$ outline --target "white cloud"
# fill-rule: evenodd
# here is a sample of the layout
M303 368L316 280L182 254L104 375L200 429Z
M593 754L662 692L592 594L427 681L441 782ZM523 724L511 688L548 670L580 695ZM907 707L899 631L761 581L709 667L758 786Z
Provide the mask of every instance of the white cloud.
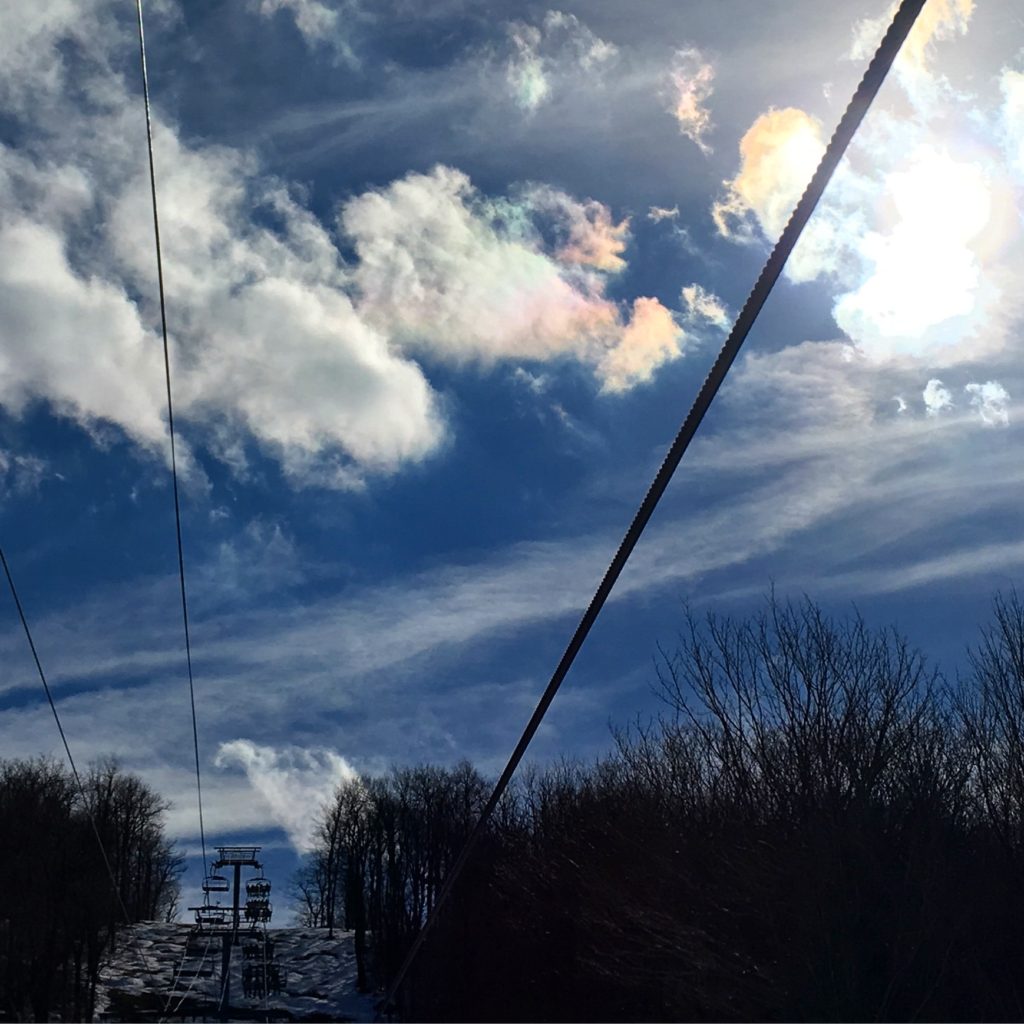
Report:
M53 0L49 3L6 5L3 10L3 32L0 38L0 105L7 113L23 115L43 97L53 97L68 85L67 62L57 42L71 41L86 59L106 65L106 50L112 34L121 31L110 15L115 0L95 0L91 3L80 3L75 0ZM102 99L102 90L93 90L96 99Z
M509 26L509 38L514 50L514 55L508 62L506 69L508 85L515 102L525 111L531 112L537 109L549 95L551 89L544 67L544 62L538 52L542 38L540 30L534 26L519 23Z
M985 424L990 426L1001 425L1006 427L1009 423L1009 416L1008 407L1010 396L1003 386L998 381L990 381L983 383L968 383L965 387L965 391L970 397L970 405L976 409L981 420Z
M344 0L335 0L334 7L317 0L249 0L252 7L258 3L259 14L268 19L279 12L286 12L294 21L296 27L307 43L312 46L325 45L333 49L336 56L354 65L357 61L350 44L345 36L340 7L351 8L353 4Z
M336 483L354 485L366 471L388 471L435 450L445 435L431 390L418 366L391 353L386 337L359 319L348 296L340 259L327 231L276 182L261 175L252 160L224 148L194 148L183 143L156 111L154 126L166 267L176 404L187 441L195 424L256 438L300 484L325 463L337 462ZM139 140L139 101L109 68L105 51L77 63L74 87L57 55L69 34L78 31L75 10L66 10L64 23L50 18L46 33L22 31L35 47L35 65L13 64L33 79L32 106L22 112L33 158L0 147L0 286L5 314L0 329L0 402L17 415L31 399L42 399L91 430L112 423L149 451L166 451L160 345L155 333L155 268L147 173ZM96 4L85 11L105 28L114 13ZM92 99L76 116L66 114L82 91ZM96 38L129 45L120 35L97 30ZM12 24L33 21L28 8L18 8ZM0 50L10 58L8 35Z
M918 16L894 63L895 76L912 101L921 109L928 109L944 94L949 92L948 81L934 72L931 66L936 43L967 33L974 6L974 0L928 0ZM872 56L898 7L898 2L893 2L881 17L865 19L856 25L850 53L851 59L865 60Z
M216 767L224 769L236 767L244 771L251 787L267 804L275 820L286 833L297 852L301 854L310 852L315 845L314 832L317 818L340 784L357 778L357 773L346 759L332 750L318 747L311 748L260 746L244 738L220 744L214 762Z
M679 215L679 208L677 204L671 208L652 206L650 207L647 215L647 219L655 223L659 223L664 220L669 219L676 219Z
M886 233L867 232L857 245L868 269L860 286L842 296L835 305L835 318L840 327L871 355L885 356L905 349L919 353L929 347L948 345L949 332L932 330L955 317L966 317L977 309L981 269L972 244L989 222L992 206L989 182L980 166L956 161L943 152L923 146L910 157L906 169L888 174L885 192L895 211L895 222ZM942 217L935 215L941 205Z
M736 176L726 183L726 195L713 205L712 215L719 232L726 237L750 237L752 217L772 242L780 235L825 150L822 127L816 119L796 108L772 109L758 117L740 141L740 169Z
M437 397L412 352L449 360L544 359L569 356L597 366L630 327L617 305L604 296L604 274L623 268L629 221L614 222L606 206L537 185L509 199L486 200L457 171L443 168L349 200L341 217L364 260L347 268L330 233L285 184L264 174L254 158L228 148L186 143L156 108L154 133L169 311L176 411L181 421L183 465L190 467L188 444L198 442L242 476L247 471L246 444L253 442L274 457L295 484L358 489L371 473L387 473L436 453L447 437ZM167 452L148 174L139 135L139 98L110 64L134 45L109 2L91 4L11 7L0 43L0 87L30 144L20 154L0 145L0 403L16 415L37 399L96 433L115 426L149 453ZM607 62L613 51L570 16L550 12L543 30L585 70ZM326 32L334 23L315 2L263 3L264 15L287 9L309 32ZM60 50L71 38L80 46L73 82ZM561 241L548 252L536 224L543 221Z
M544 374L535 374L528 371L522 367L516 367L513 373L513 379L525 387L532 393L536 395L542 394L546 391L550 384L550 378Z
M551 98L555 85L565 79L580 75L593 78L616 57L618 51L614 45L598 37L574 15L552 10L547 12L539 25L518 21L509 23L506 29L512 52L505 63L505 77L513 101L525 112L532 113Z
M944 385L941 380L934 378L928 381L922 393L922 397L928 416L935 416L944 410L953 408L953 404L951 392Z
M878 362L916 360L941 366L995 352L1010 342L1021 306L1015 281L1024 262L1020 220L1014 212L1012 169L999 159L996 146L1005 143L1013 163L1024 100L1018 103L1016 78L1004 70L1002 110L986 109L974 98L956 92L929 67L933 41L964 31L973 6L966 0L938 0L927 5L906 53L910 114L905 103L876 105L832 179L786 267L786 276L797 282L826 278L835 291L833 314L838 326L862 352ZM824 150L824 133L816 120L801 109L769 110L757 118L740 142L740 167L711 211L721 234L749 243L760 233L771 243L778 237ZM925 86L929 83L944 96L942 118L932 110Z
M594 200L578 201L560 190L547 186L532 186L523 195L525 206L532 212L546 215L553 220L555 229L562 235L556 247L555 257L560 263L592 268L615 273L625 268L626 262L622 255L626 248L629 237L629 218L615 223L608 208L603 204Z
M5 311L0 327L0 402L17 416L33 398L44 397L88 428L104 420L128 426L133 438L152 451L158 448L166 436L161 410L161 378L154 337L143 328L136 309L120 287L99 278L80 277L69 265L61 236L50 227L10 211L0 214L0 306Z
M1003 139L1008 157L1018 174L1024 176L1024 73L1007 68L1002 71L1000 77L1000 85L1003 96L1003 106L1001 112Z
M604 271L619 269L627 222L616 225L607 210L594 202L582 204L550 188L529 189L516 199L489 202L479 195L462 172L439 166L427 175L411 174L383 189L365 193L344 204L339 221L359 257L352 278L359 295L358 312L370 323L387 329L402 347L456 363L474 361L487 365L500 359L543 360L569 355L593 364L607 391L649 379L655 367L679 349L681 331L666 335L671 317L655 299L637 299L630 319L625 321L617 305L604 296ZM537 216L561 218L565 240L548 252L534 221ZM655 324L661 333L654 341Z
M685 311L684 316L685 322L697 325L710 325L723 330L729 326L730 316L722 301L714 293L707 290L698 283L682 287L681 298Z
M49 467L45 461L33 455L15 453L0 448L0 499L9 494L23 495L36 492L44 478L48 475Z
M235 529L229 537L219 542L212 555L191 574L204 601L230 602L241 607L257 601L271 591L280 596L291 585L302 581L299 556L294 539L281 523L256 518ZM228 518L230 514L225 508L212 510L210 517L215 521Z
M712 151L705 138L713 126L707 104L713 92L714 67L696 47L686 47L675 52L669 74L670 85L668 99L670 112L675 117L681 133L695 143L705 155Z
M872 422L877 398L866 360L839 342L812 342L808 341L772 352L761 352L753 348L731 373L729 388L723 391L722 399L728 406L739 405L745 420L755 422L755 435L735 444L730 460L738 459L743 466L769 459L761 445L773 445L775 436L790 436L795 446L798 436L816 445L829 431L863 427ZM767 437L761 436L760 425L764 421L772 425ZM792 449L794 459L806 458L810 453Z
M654 298L640 298L635 301L632 316L616 344L605 353L599 364L599 372L603 380L603 390L610 392L621 392L651 379L655 371L661 364L678 358L683 352L683 332L675 322L670 312Z
M574 54L576 62L581 68L588 71L602 66L616 58L618 54L618 48L612 43L598 37L574 15L552 10L547 12L543 22L545 31L556 38L561 35L563 46Z
M601 295L600 280L584 272L574 277L544 252L523 210L492 210L474 190L466 176L452 168L438 167L428 175L410 174L386 188L361 194L344 204L339 221L359 257L352 278L360 296L359 311L369 322L391 330L401 345L429 350L436 358L492 360L503 357L542 359L562 353L583 352L616 323L615 307ZM504 211L510 214L507 225L499 217Z

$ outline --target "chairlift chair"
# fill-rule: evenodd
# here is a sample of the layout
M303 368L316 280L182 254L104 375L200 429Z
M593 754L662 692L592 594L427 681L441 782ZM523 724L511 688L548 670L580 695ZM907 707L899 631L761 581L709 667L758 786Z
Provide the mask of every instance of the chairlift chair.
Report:
M202 889L204 893L215 893L228 892L230 889L230 884L228 878L224 876L216 874L212 874L204 878L202 885Z
M271 882L262 875L251 879L246 882L246 895L249 900L265 900L269 899L271 888Z
M276 964L269 964L267 967L267 986L272 994L279 995L284 991L287 980L287 971Z
M200 930L221 928L225 927L228 921L228 908L218 905L210 905L194 908L196 923Z
M268 922L271 918L272 912L272 907L268 900L264 899L250 899L245 905L244 912L245 920L256 923Z
M243 945L243 955L245 960L265 961L269 962L273 960L275 945L273 940L262 938L258 930L253 928L250 940Z

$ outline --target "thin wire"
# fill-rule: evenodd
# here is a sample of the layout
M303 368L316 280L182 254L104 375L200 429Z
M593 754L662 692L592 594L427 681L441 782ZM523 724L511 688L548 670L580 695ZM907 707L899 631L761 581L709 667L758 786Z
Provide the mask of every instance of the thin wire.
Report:
M213 935L208 939L204 949L203 956L189 985L171 1011L172 1014L177 1013L201 976L202 969L206 962L213 939Z
M143 23L142 0L136 0L140 54L144 102L157 269L169 432L178 563L182 612L191 709L199 822L204 876L208 874L203 813L202 789L194 680L192 664L181 523L181 516L176 458L174 424L165 293L159 223L148 77Z
M0 561L41 682L58 730L78 791L82 799L84 810L95 838L116 899L135 944L139 956L146 970L151 976L154 972L132 927L132 920L120 891L115 874L93 814L91 803L79 773L36 647L10 568L2 547L0 545Z
M830 140L818 166L760 274L735 323L629 527L480 816L447 877L431 911L415 939L385 997L384 1007L387 1011L433 925L540 724L635 547L682 458L702 422L838 164L872 102L926 0L903 0Z
M184 972L187 955L187 939L186 942L186 952L183 952L181 960L176 970L172 971L171 988L162 1014L160 1020L163 1021L163 1018L167 1011L173 998L180 979Z
M268 980L267 957L267 924L265 920L263 923L263 993L264 1009L269 1013L269 995Z
M209 935L202 956L193 976L192 980L171 1012L176 1013L192 990L201 974L202 969L206 961L213 936ZM172 987L161 1016L161 1022L168 1015L170 1004L175 994L175 991L183 973L187 954L184 954L176 976L172 981Z

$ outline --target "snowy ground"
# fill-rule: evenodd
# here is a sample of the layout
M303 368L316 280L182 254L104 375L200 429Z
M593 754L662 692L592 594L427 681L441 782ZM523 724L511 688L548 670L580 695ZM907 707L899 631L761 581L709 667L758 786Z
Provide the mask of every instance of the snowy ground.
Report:
M174 923L143 923L119 936L118 947L102 970L96 1009L97 1019L120 1020L154 1019L164 1016L174 1019L219 1019L208 1010L219 1000L222 982L220 937L213 939L207 951L182 959L189 925ZM325 929L268 929L268 938L275 942L274 959L282 973L283 991L266 999L243 997L242 970L245 963L240 947L233 949L230 974L231 1020L372 1021L374 1016L373 998L357 993L352 933L338 932L329 940Z

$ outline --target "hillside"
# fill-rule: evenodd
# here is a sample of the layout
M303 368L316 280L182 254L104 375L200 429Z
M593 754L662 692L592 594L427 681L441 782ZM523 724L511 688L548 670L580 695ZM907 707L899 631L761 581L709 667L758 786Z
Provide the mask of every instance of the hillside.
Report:
M97 1020L217 1019L215 1008L221 991L220 938L201 944L197 953L182 959L190 926L183 924L146 922L125 933L101 971L96 1012ZM242 973L246 963L240 948L233 950L230 978L231 1019L238 1021L272 1020L289 1021L371 1021L374 1017L373 999L356 992L352 933L339 932L330 940L325 929L268 929L268 937L274 944L274 960L279 970L282 992L263 998L245 998ZM262 974L262 960L255 967Z

